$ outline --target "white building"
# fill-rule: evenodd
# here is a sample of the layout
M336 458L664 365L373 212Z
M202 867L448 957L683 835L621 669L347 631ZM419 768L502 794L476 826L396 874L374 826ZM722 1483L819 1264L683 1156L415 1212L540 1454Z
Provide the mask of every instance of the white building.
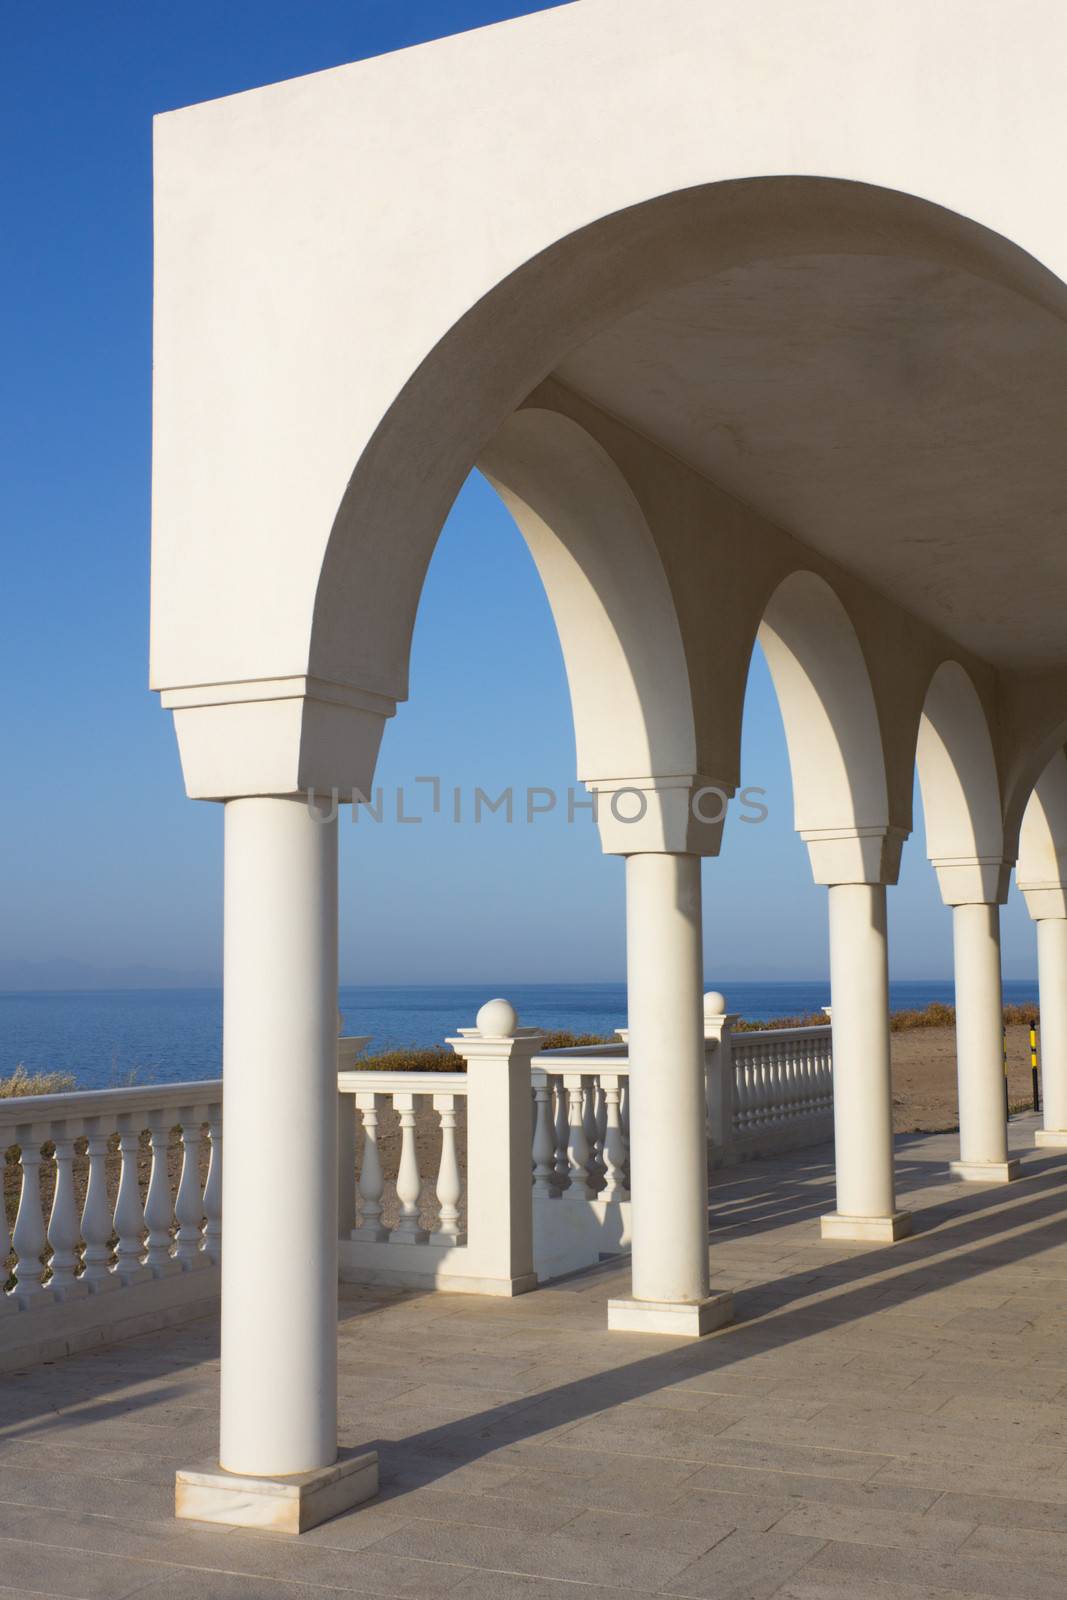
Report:
M722 826L703 821L703 790L736 788L743 693L754 640L766 650L787 729L799 830L828 899L832 965L838 1211L823 1224L835 1237L895 1241L911 1225L893 1193L885 928L918 762L929 847L955 926L962 1177L1010 1181L1001 1074L999 912L1014 864L1039 930L1048 1141L1067 1143L1067 677L1064 410L1067 399L1067 225L1062 194L1067 11L1053 0L900 0L891 9L841 0L582 0L529 18L162 116L156 130L156 349L152 681L174 717L189 795L226 803L226 985L222 1469L259 1480L335 1470L337 836L304 803L308 792L370 793L382 727L405 697L411 629L428 560L454 495L475 465L500 489L540 569L567 661L581 780L600 793L602 848L626 859L632 1083L633 1299L612 1309L615 1326L707 1330L729 1313L708 1279L700 934L701 858L718 853ZM269 1152L284 1129L291 1182L279 1189ZM370 1491L355 1472L334 1488L337 1506ZM264 1244L288 1264L285 1280L261 1270Z

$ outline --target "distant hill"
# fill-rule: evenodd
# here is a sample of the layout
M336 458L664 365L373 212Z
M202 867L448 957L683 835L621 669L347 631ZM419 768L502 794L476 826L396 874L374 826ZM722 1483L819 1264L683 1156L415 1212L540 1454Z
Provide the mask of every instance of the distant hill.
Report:
M31 961L18 959L0 960L0 991L26 991L183 988L214 988L220 985L219 974L182 972L140 964L110 967L100 967L68 958L55 958L47 961Z

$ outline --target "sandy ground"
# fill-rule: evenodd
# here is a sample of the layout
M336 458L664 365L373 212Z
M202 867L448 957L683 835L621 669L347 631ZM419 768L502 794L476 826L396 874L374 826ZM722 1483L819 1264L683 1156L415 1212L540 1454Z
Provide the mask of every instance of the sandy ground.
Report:
M953 1028L920 1028L892 1034L892 1054L894 1109L894 1127L897 1132L953 1130L958 1127L956 1077L955 1035ZM1012 1110L1030 1109L1032 1105L1029 1036L1026 1026L1009 1027L1007 1035L1009 1091Z

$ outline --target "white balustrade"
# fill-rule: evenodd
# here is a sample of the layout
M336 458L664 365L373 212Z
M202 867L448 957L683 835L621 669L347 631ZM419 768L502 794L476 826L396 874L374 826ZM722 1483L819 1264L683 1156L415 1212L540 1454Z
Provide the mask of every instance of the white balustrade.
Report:
M32 1312L35 1327L42 1312L62 1319L58 1308L110 1291L206 1266L217 1259L220 1228L218 1165L221 1135L220 1082L12 1098L0 1103L0 1149L17 1149L20 1179L17 1215L9 1235L6 1211L0 1205L0 1262L14 1261L14 1289L0 1288L0 1312ZM180 1183L173 1184L168 1162L171 1129L181 1128L182 1166ZM201 1187L199 1160L204 1123L210 1131L212 1164L206 1188ZM146 1197L142 1198L138 1166L146 1131L152 1160ZM18 1337L6 1320L4 1339Z
M465 1159L465 1116L467 1081L465 1073L415 1072L392 1073L369 1069L345 1069L337 1076L341 1099L351 1095L363 1134L362 1156L358 1163L358 1216L349 1236L359 1244L459 1246L464 1238L461 1227L465 1197L462 1169ZM442 1139L434 1171L422 1171L416 1135L421 1110L429 1109ZM395 1160L383 1161L382 1138L394 1145L396 1137L392 1130L394 1119L400 1142Z
M832 1047L830 1026L822 1025L810 1027L725 1033L721 1047L725 1054L724 1066L732 1080L732 1113L724 1146L742 1153L754 1145L766 1153L832 1137Z

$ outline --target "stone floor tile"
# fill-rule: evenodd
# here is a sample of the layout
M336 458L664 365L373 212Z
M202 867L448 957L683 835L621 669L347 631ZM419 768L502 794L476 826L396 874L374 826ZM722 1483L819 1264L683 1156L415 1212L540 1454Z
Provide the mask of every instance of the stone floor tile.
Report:
M1035 1499L1029 1495L1016 1498L990 1494L948 1492L940 1496L932 1508L933 1515L968 1521L985 1526L1001 1526L1014 1529L1047 1529L1054 1532L1067 1534L1067 1500L1056 1503Z
M376 1552L416 1559L433 1566L440 1564L453 1571L472 1566L539 1577L593 1583L622 1589L657 1590L688 1566L692 1558L689 1553L629 1543L625 1546L573 1536L567 1530L538 1538L511 1532L508 1528L461 1528L431 1524L414 1524L376 1546Z
M826 1543L812 1560L804 1577L810 1581L826 1575L843 1578L853 1585L850 1592L858 1597L863 1593L862 1584L873 1576L883 1582L909 1583L962 1595L987 1597L991 1600L1063 1600L1063 1572L1039 1570L1018 1558L1011 1561L984 1553L971 1557L963 1550L948 1554L935 1554L924 1551L877 1548L842 1542Z
M821 1540L785 1534L772 1530L764 1534L733 1533L692 1564L677 1578L665 1587L665 1593L684 1597L688 1600L767 1600L777 1593L784 1581L803 1568L822 1548Z
M808 1502L791 1511L775 1526L777 1532L879 1546L938 1551L951 1551L960 1548L975 1530L975 1523L933 1514L910 1514L872 1507L853 1507Z

